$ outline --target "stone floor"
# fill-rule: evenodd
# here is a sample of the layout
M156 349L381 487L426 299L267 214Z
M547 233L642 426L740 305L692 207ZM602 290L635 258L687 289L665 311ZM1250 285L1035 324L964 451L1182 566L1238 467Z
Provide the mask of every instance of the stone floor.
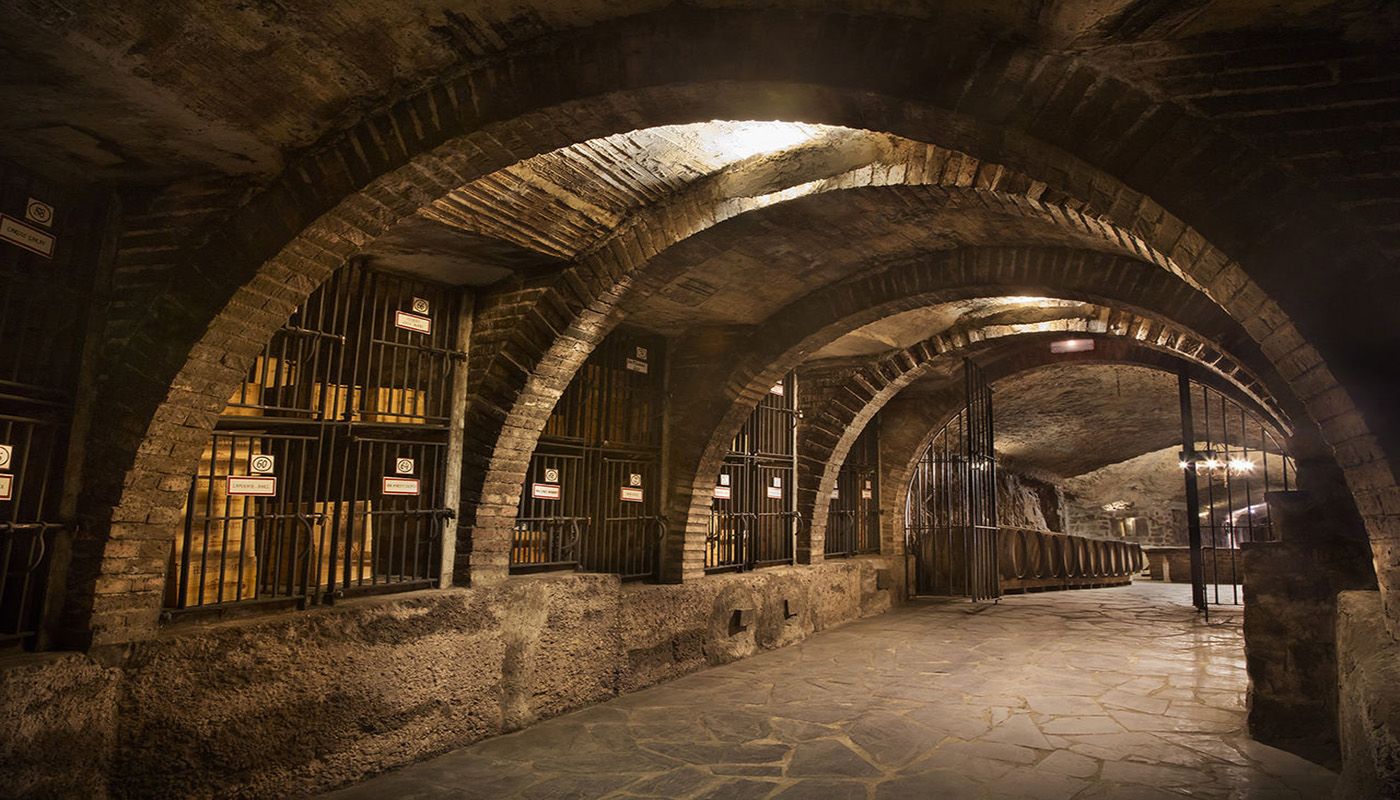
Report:
M365 798L810 798L823 800L919 798L1319 798L1329 796L1334 774L1309 762L1250 740L1244 732L1244 673L1239 609L1215 610L1208 625L1189 606L1189 586L1146 583L1129 587L1004 597L998 605L925 600L888 614L842 626L797 645L689 676L379 777L325 796L337 800Z

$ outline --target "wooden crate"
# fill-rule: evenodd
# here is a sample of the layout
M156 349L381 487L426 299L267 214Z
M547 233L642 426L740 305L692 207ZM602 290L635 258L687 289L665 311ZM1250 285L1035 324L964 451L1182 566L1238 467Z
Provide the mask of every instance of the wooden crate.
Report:
M361 418L366 422L393 423L423 423L427 412L426 393L417 389L394 387L376 387L367 392L368 405Z
M227 495L226 476L249 474L247 453L236 453L231 460L223 452L215 464L212 443L202 455L193 500L192 536L189 557L189 578L183 605L192 606L252 598L255 594L257 570L256 536L257 522L249 518L254 510L254 498ZM166 596L167 605L179 606L179 585L184 555L184 536L181 530L172 549ZM188 497L182 514L190 513Z
M296 363L259 355L249 373L249 379L239 385L230 397L227 405L222 414L226 416L260 416L264 414L263 409L250 406L268 403L268 390L286 387L296 383Z

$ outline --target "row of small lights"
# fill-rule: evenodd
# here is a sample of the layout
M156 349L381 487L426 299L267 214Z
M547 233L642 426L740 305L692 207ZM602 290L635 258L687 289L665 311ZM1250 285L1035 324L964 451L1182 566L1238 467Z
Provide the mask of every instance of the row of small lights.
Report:
M1184 470L1193 467L1210 471L1227 470L1233 474L1243 474L1252 472L1256 465L1252 461L1245 459L1230 459L1226 461L1217 458L1212 454L1208 454L1206 458L1201 458L1195 454L1185 455L1179 463L1180 468Z

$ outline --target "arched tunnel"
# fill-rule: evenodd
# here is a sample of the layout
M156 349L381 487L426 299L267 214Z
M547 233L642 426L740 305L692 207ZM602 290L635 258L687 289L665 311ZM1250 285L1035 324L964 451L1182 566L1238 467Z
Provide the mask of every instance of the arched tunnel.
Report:
M196 1L128 8L11 3L2 11L7 119L0 127L0 384L0 687L0 794L19 796L378 796L1089 797L1201 795L1384 797L1399 792L1400 696L1387 678L1400 662L1400 511L1393 364L1397 351L1396 9L1375 0L1244 0L981 3L497 2L471 0L227 3Z

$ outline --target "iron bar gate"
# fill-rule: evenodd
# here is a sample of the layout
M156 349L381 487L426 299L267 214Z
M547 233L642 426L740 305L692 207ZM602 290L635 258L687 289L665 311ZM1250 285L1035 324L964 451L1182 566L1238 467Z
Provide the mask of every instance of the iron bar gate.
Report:
M666 530L661 508L661 456L664 403L664 340L656 336L620 330L607 337L582 366L557 403L531 459L514 528L510 567L517 572L575 568L585 571L617 574L626 579L655 577L659 567L659 546Z
M742 570L794 562L799 519L796 507L796 454L797 386L795 374L790 372L762 398L733 441L716 481L705 551L705 569L710 572Z
M459 298L452 288L351 265L339 271L304 302L266 345L226 407L193 478L186 503L183 530L172 550L166 601L168 617L197 610L266 605L302 607L352 594L405 590L435 585L441 570L441 536L454 511L445 507L447 446L453 373L463 355L453 350Z
M1184 441L1181 463L1185 480L1194 604L1205 612L1211 603L1241 604L1241 544L1275 539L1265 493L1296 487L1295 466L1284 445L1281 434L1232 399L1213 388L1190 380L1185 366L1178 373Z
M827 558L879 552L879 487L878 476L879 420L878 416L868 423L853 445L841 467L831 497L824 551Z
M71 519L62 518L63 483L73 414L72 387L76 384L81 340L81 300L65 294L65 287L77 287L79 279L72 266L63 262L50 262L7 245L0 253L0 340L6 345L0 349L0 648L33 643L42 619L51 558L60 537L74 529Z
M980 369L968 359L963 362L966 406L938 431L917 464L905 499L906 542L913 559L915 575L911 584L916 594L963 595L977 601L1000 597L994 432L991 391Z

